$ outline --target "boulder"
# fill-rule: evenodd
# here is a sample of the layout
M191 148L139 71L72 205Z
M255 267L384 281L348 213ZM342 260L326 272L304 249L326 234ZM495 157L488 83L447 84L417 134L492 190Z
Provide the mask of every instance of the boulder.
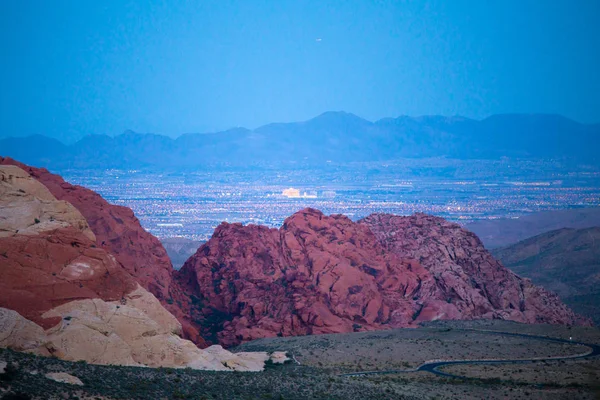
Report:
M38 325L26 319L15 311L4 308L0 308L0 348L8 348L17 351L35 351L48 341L44 330Z
M0 165L0 237L13 236L17 234L33 235L43 232L71 226L75 227L91 240L96 240L86 220L77 209L67 202L58 200L49 192L47 188L32 177L19 167L10 165Z
M64 372L55 372L53 373L49 373L45 374L45 377L49 379L53 380L57 382L64 383L72 385L82 386L84 385L82 381L78 378L74 376Z

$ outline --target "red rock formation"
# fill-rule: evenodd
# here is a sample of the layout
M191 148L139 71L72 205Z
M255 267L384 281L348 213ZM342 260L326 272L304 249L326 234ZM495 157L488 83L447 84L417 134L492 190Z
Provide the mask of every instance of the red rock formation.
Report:
M423 319L447 318L458 319L492 318L505 319L528 323L575 324L589 324L589 321L576 315L554 294L532 284L530 280L521 278L506 268L489 253L475 234L439 217L419 213L412 216L405 217L386 214L373 214L359 222L363 225L368 226L385 248L398 256L415 260L422 264L430 273L433 279L424 283L419 298L423 305L421 315L425 314ZM445 301L449 305L445 307L439 306Z
M31 168L10 159L0 157L0 163L19 166L48 188L57 199L69 202L84 216L96 237L95 244L85 222L79 231L64 228L33 235L18 235L0 238L0 257L3 279L0 283L0 303L45 326L53 321L40 321L40 313L65 302L80 298L120 299L136 281L153 293L182 324L186 336L201 345L206 344L199 335L200 329L207 338L228 345L266 336L342 332L410 326L426 320L445 319L501 318L524 322L542 322L566 324L590 323L576 316L553 295L516 276L492 258L475 235L443 219L420 214L410 217L375 214L357 223L341 215L327 216L314 209L303 210L288 218L280 229L224 223L217 228L211 240L199 248L178 273L174 273L164 249L158 240L143 229L131 210L111 205L91 190L71 185L44 169ZM89 277L89 271L106 271Z
M288 218L280 230L260 226L222 223L216 230L213 236L180 270L190 286L194 286L197 294L195 316L202 319L217 335L221 343L228 345L265 336L344 332L360 329L375 329L390 325L398 326L410 324L416 308L410 299L429 274L417 263L406 262L386 252L366 226L362 226L341 215L327 216L316 210L306 209Z
M185 316L183 309L189 297L173 281L173 269L165 249L157 238L145 231L131 209L122 206L112 205L92 190L65 182L61 177L42 168L31 167L10 158L0 157L0 165L16 165L24 170L41 183L46 186L57 199L67 201L80 211L96 236L97 246L114 255L119 263L145 288L155 295L167 309L179 319L184 329L184 335L203 347L207 344L198 336L198 327Z
M65 182L61 177L42 168L29 167L15 160L0 157L0 164L16 165L24 170L49 189L52 194L58 199L67 201L77 208L87 220L97 239L97 245L115 255L127 270L138 280L140 284L151 292L160 300L168 298L169 289L172 279L172 269L170 261L166 252L158 239L143 229L131 209L110 204L99 195L92 190Z
M59 305L75 300L93 298L99 298L109 301L120 300L137 287L137 283L110 254L99 248L79 230L72 227L68 227L34 235L18 235L0 238L0 305L18 312L26 318L37 323L46 329L61 321L55 318L44 319L40 316L45 312Z
M553 295L514 275L491 257L474 235L443 219L422 215L396 221L393 217L374 215L358 224L341 215L327 216L316 210L305 209L288 218L280 229L271 229L261 226L222 223L212 236L182 268L180 277L192 293L197 293L190 313L214 333L221 343L228 345L266 336L343 332L411 326L425 320L442 319L503 318L526 322L574 323L582 322Z

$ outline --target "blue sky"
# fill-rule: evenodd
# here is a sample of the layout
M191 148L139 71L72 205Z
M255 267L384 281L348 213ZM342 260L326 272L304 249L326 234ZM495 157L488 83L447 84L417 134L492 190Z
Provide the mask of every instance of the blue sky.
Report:
M0 136L46 134L69 142L86 134L117 134L127 129L173 135L189 132L212 131L237 126L252 128L271 122L304 120L328 110L345 110L371 120L389 116L439 114L482 118L499 112L558 113L582 122L600 122L600 1L462 0L432 1L141 1L110 0L52 1L8 0L0 2Z

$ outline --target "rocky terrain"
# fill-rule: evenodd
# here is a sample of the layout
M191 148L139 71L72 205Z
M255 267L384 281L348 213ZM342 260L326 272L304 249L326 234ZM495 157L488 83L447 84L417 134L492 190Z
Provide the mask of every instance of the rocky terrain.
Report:
M414 326L423 321L443 319L504 319L531 323L586 324L590 323L572 312L556 297L506 269L489 254L475 235L443 219L421 214L409 217L375 214L356 223L342 215L326 216L314 208L302 210L288 218L279 230L260 226L223 223L216 229L212 238L198 249L179 271L174 271L162 243L143 229L130 209L111 205L93 191L66 183L58 176L3 157L0 162L3 173L0 249L4 267L0 304L44 330L44 334L62 343L65 337L80 338L92 319L94 332L114 332L125 345L100 338L99 343L114 346L120 364L154 365L136 351L140 334L157 338L189 338L202 347L217 343L228 346L263 337L349 332ZM138 332L123 331L112 315L119 315L142 322ZM162 361L178 366L193 363L188 358L175 359L162 355ZM149 319L134 317L139 310ZM62 350L49 346L47 352ZM189 345L174 339L180 347Z
M595 399L600 392L598 359L564 361L542 361L530 364L468 365L447 367L480 379L448 379L425 372L415 372L346 378L337 374L359 369L382 370L391 368L408 369L429 358L458 359L477 357L522 357L578 354L581 350L577 345L557 344L516 337L492 335L489 331L514 332L567 338L571 336L587 343L600 343L599 331L595 328L522 324L505 321L490 320L486 321L439 321L412 329L398 329L382 331L262 339L246 343L233 350L269 352L283 347L288 348L297 362L280 365L269 364L263 373L208 371L185 369L122 367L66 362L55 358L39 357L0 349L0 396L21 393L21 399L61 399L77 397L81 399L143 399L154 398L177 399L462 399ZM56 382L61 376L75 383L69 384ZM1 372L3 362L6 373Z
M555 296L510 272L491 256L474 234L444 220L419 213L408 218L376 213L356 223L342 215L326 216L315 209L304 209L289 217L281 228L222 223L211 239L197 250L180 271L174 271L161 243L142 228L130 209L110 205L95 192L69 184L45 170L30 167L2 157L0 167L0 347L36 355L25 355L7 350L0 352L0 394L24 391L41 399L66 394L80 397L143 398L154 392L168 397L195 396L203 392L207 398L244 398L250 393L278 393L286 398L348 398L359 393L364 398L420 398L432 388L420 377L407 393L404 380L376 378L358 382L330 375L332 371L349 371L357 365L371 367L361 357L374 357L373 349L344 347L354 358L335 362L305 353L304 341L326 336L304 336L295 342L280 338L266 346L259 344L228 351L216 343L229 346L265 337L356 332L383 340L394 327L419 327L424 321L445 320L503 319L531 323L587 325L589 321L574 314ZM461 345L456 337L452 348L466 356L482 356L489 351L500 354L515 348L540 355L563 354L571 350L553 344L537 349L514 343L486 341L487 346ZM447 338L434 343L413 337L409 340L422 350L411 357L405 345L402 356L392 347L381 360L391 365L413 365L425 355L435 357ZM259 371L268 368L264 378L240 377L243 388L230 382L231 371ZM306 365L272 367L288 360L280 345L290 345ZM139 367L183 368L187 371L169 372ZM194 370L222 371L223 375L204 375ZM557 386L558 399L571 389ZM181 336L196 339L203 350ZM98 376L103 376L112 384L99 383ZM420 334L431 335L433 331L411 330ZM432 343L431 352L422 349ZM194 382L205 382L200 389Z
M152 293L182 324L184 336L202 346L207 345L199 335L199 328L187 316L180 305L189 302L189 296L183 293L173 276L174 272L167 253L158 239L146 231L129 208L110 204L94 191L64 181L60 176L50 173L47 169L30 167L8 157L0 157L0 165L10 165L19 167L45 187L47 191L57 199L67 202L76 208L83 216L95 236L92 240L95 247L112 254L125 270L131 274L140 285Z
M477 236L455 224L438 217L422 214L405 217L386 214L373 214L360 222L367 225L386 249L393 253L419 262L430 274L430 279L422 284L420 297L422 302L421 314L429 315L422 320L491 318L530 323L570 324L590 322L577 316L563 304L556 295L532 284L530 280L519 277L496 260L485 248Z
M190 311L194 318L202 320L206 338L213 336L226 346L262 337L344 332L414 326L422 321L442 319L504 319L532 323L575 324L590 324L587 320L574 314L554 295L517 276L498 262L488 253L475 235L443 219L421 214L410 217L398 217L390 215L373 215L357 223L342 215L326 216L314 209L304 209L289 217L279 230L260 226L222 223L212 236L184 265L179 276L190 292L197 293Z
M262 370L265 362L271 358L275 363L286 359L279 354L253 353L232 354L217 345L202 351L190 341L181 338L182 324L162 306L155 296L142 287L119 259L105 248L96 244L103 231L93 232L84 217L71 203L56 198L49 189L16 165L0 165L0 283L0 347L74 361L86 361L91 363L157 367L162 366L218 370Z
M509 268L519 275L529 278L536 284L548 289L558 294L562 301L577 312L593 319L596 324L600 324L600 227L581 229L562 229L544 233L509 246L493 250L494 256L500 260Z

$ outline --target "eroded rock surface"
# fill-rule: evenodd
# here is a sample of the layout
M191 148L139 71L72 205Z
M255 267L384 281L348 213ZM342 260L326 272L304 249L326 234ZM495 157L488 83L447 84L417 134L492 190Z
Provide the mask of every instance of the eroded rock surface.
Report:
M219 370L228 370L221 361L210 353L198 348L191 342L176 335L182 328L173 316L171 323L162 324L143 311L127 301L107 302L100 299L88 299L69 302L47 312L43 317L59 317L62 322L47 331L48 340L46 346L51 353L62 359L73 361L85 360L91 363L157 367L190 367L196 369ZM146 291L147 295L140 293L146 289L138 288L136 291L138 296L155 297ZM162 308L155 298L156 307Z
M423 284L417 299L422 305L421 315L423 320L440 319L468 319L483 318L504 319L529 323L572 324L590 324L588 320L573 313L555 294L532 284L530 280L519 277L495 259L485 248L477 236L455 224L438 217L422 214L405 217L386 214L374 214L362 220L361 224L367 225L386 249L400 256L416 260L430 272L431 278Z
M169 297L168 292L171 279L172 268L166 252L158 239L147 232L142 228L138 220L130 209L122 206L111 205L98 194L89 189L66 182L59 176L51 173L47 169L30 167L9 158L0 158L0 164L17 166L41 183L59 200L64 200L70 203L84 216L95 235L98 247L104 249L114 255L130 274L134 276L140 283L144 287L161 299Z
M13 211L0 220L0 230L8 233L0 237L0 346L20 351L27 351L42 355L51 355L70 361L84 360L90 363L158 367L188 367L198 369L230 371L235 370L262 371L266 359L262 353L238 356L224 350L216 353L201 350L193 343L180 337L183 331L181 323L165 309L154 295L143 288L118 259L105 249L97 245L82 215L68 202L58 200L40 183L32 178L23 170L13 166L0 166L0 204ZM34 222L35 230L30 229L29 219L34 215L44 218L47 214L56 216L56 220L48 219L48 223ZM40 204L44 212L31 215ZM51 214L58 207L69 212Z
M38 325L24 318L15 311L0 307L0 348L8 348L18 351L25 351L44 356L54 356L67 361L84 361L95 364L109 365L184 368L204 370L231 371L263 371L266 360L271 360L275 363L283 363L288 359L284 352L275 352L271 354L264 352L252 352L232 353L217 345L201 350L190 341L180 337L173 332L181 329L181 326L162 325L141 310L121 302L106 302L100 299L86 299L66 303L47 312L44 317L59 317L61 322L55 326L45 331ZM138 287L137 296L145 296L141 292L146 290Z
M45 343L47 339L44 330L36 324L26 319L15 311L4 308L0 308L0 348L9 348L18 351L29 351L36 350Z
M180 277L190 292L196 293L190 313L208 328L204 335L213 335L225 346L262 337L344 332L414 326L422 321L445 319L499 318L525 322L544 322L560 324L589 323L574 314L552 294L515 275L500 264L485 250L476 236L445 220L420 214L412 217L374 215L358 223L340 215L326 216L314 209L304 209L288 218L279 230L260 226L222 223L211 238L183 266Z
M34 235L41 232L72 226L78 229L91 240L96 240L86 220L77 209L67 202L57 200L46 187L30 176L25 171L18 167L10 165L0 165L0 237L13 236L17 234Z
M181 272L188 277L188 284L199 288L195 312L212 328L221 343L228 345L267 336L345 332L362 329L379 329L389 325L402 326L410 324L417 307L411 299L423 279L427 278L428 272L417 263L404 260L385 251L368 228L340 215L326 216L317 210L305 209L288 218L281 229L271 229L261 226L222 223L213 236L184 266Z
M48 192L57 199L66 201L76 208L85 218L95 237L95 246L114 256L119 263L146 289L156 296L164 307L168 309L182 324L185 336L201 346L207 345L199 334L199 325L189 317L186 309L190 294L184 291L174 279L172 265L164 248L157 238L145 231L131 209L110 204L99 195L92 190L65 182L61 177L42 168L31 167L7 157L0 157L0 165L20 168L44 186ZM32 224L36 223L34 214L26 218Z

